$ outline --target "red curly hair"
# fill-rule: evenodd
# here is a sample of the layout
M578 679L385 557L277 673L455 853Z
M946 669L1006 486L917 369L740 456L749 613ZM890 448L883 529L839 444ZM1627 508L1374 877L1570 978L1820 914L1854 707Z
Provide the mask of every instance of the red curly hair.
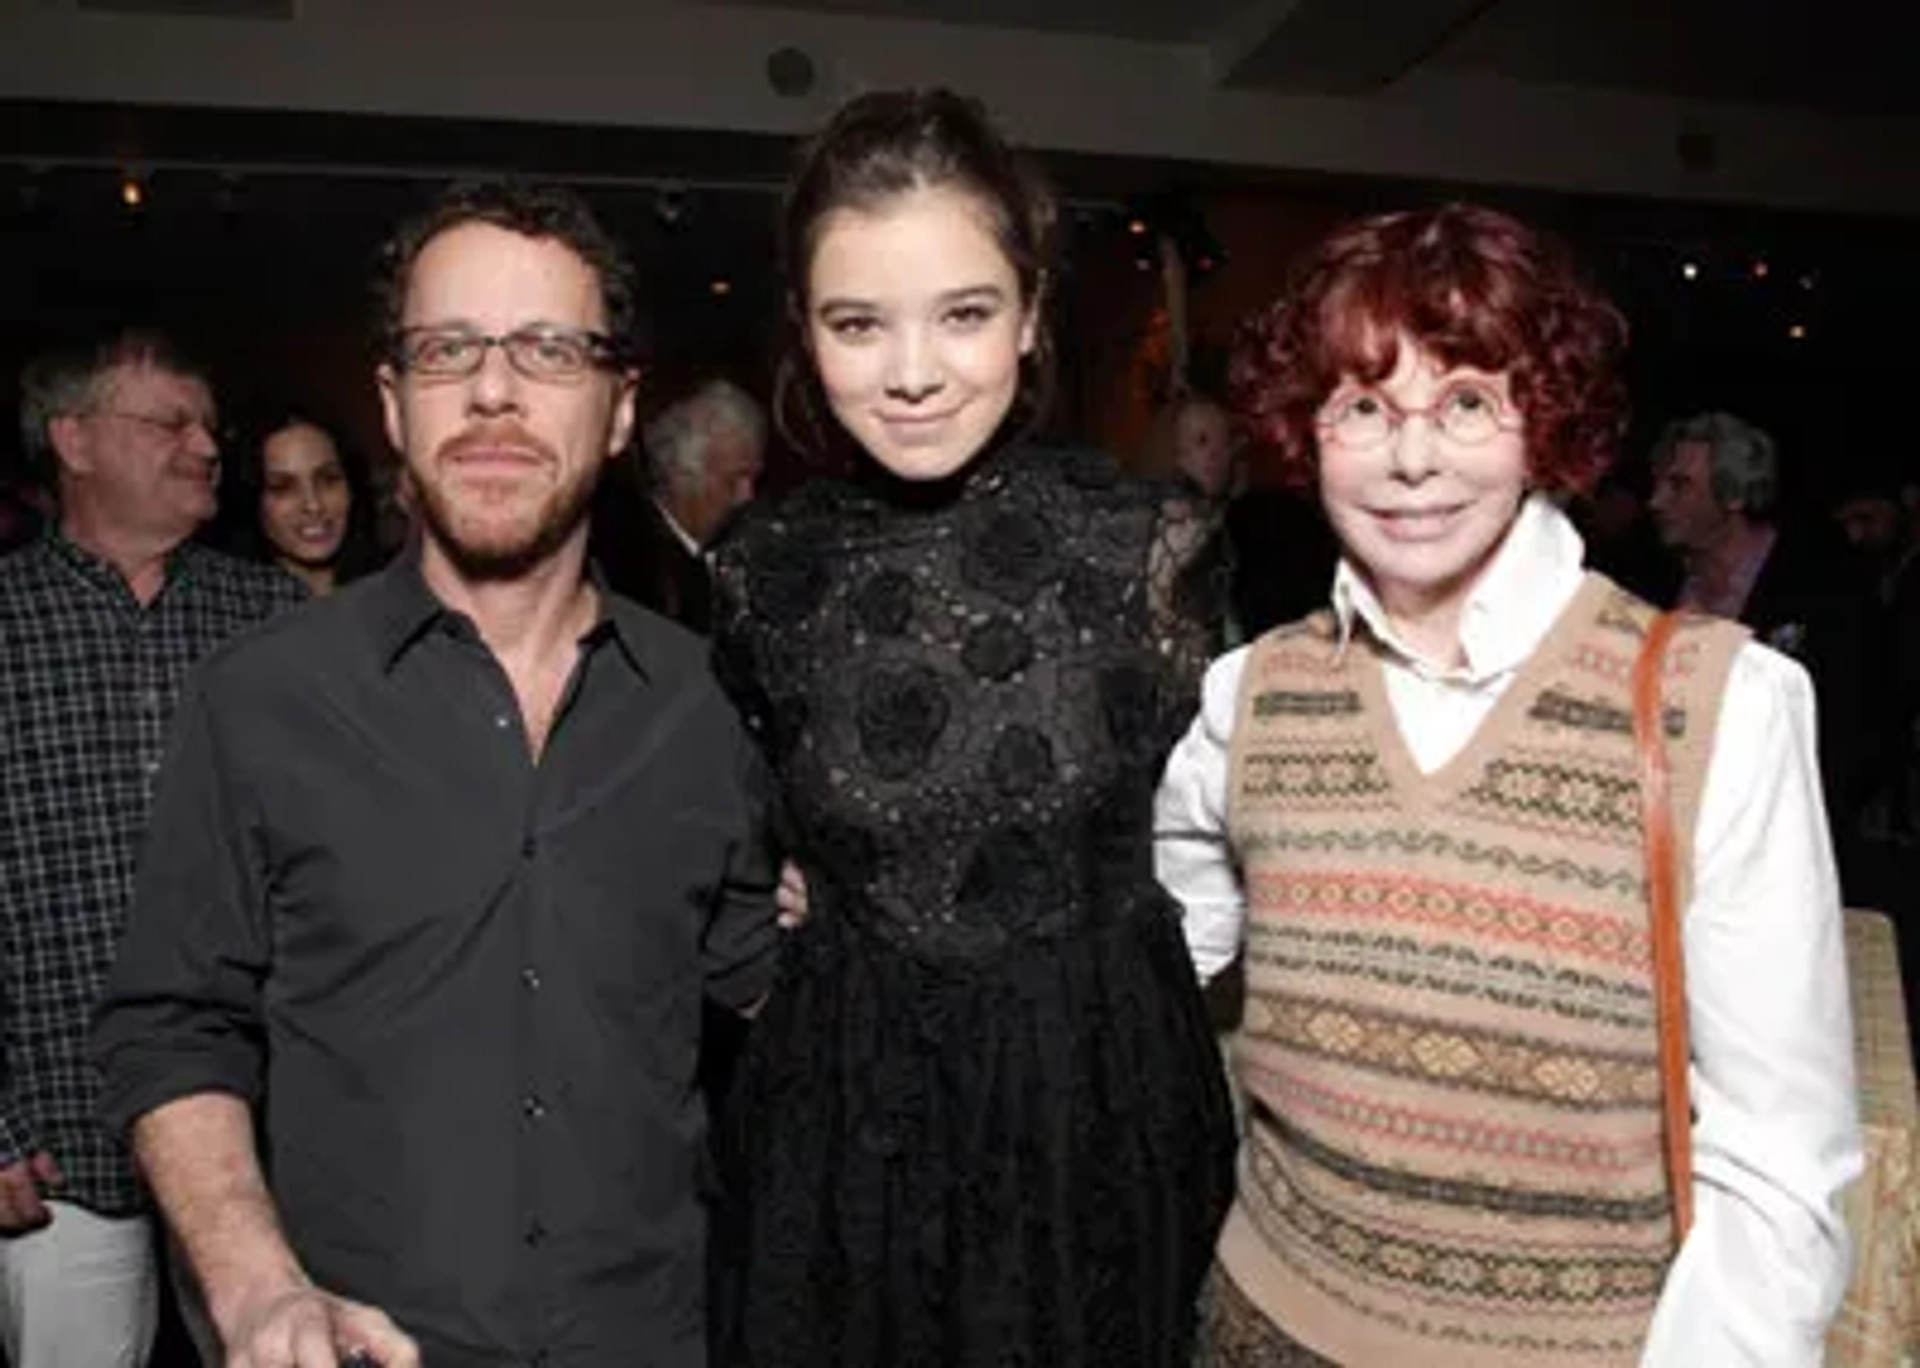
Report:
M1618 366L1628 338L1625 319L1580 273L1567 249L1556 240L1503 213L1475 205L1451 204L1437 209L1375 216L1334 231L1297 266L1285 293L1244 328L1230 369L1235 399L1255 434L1274 449L1280 478L1293 485L1312 485L1317 463L1316 415L1345 377L1374 385L1393 373L1403 333L1444 364L1506 374L1525 425L1530 481L1545 491L1589 490L1605 469L1626 426L1627 397Z

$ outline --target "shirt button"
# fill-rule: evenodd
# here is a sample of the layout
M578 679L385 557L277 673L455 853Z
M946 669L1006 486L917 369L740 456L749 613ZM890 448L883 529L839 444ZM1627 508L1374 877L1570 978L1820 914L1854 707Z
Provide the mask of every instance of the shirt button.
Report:
M497 729L505 730L510 728L511 724L511 718L506 714L497 714L494 720L494 724Z
M528 992L538 992L542 986L542 980L537 970L531 966L522 968L520 974L521 982Z
M527 1095L522 1102L523 1115L530 1121L540 1121L546 1114L546 1107L541 1099L533 1095Z

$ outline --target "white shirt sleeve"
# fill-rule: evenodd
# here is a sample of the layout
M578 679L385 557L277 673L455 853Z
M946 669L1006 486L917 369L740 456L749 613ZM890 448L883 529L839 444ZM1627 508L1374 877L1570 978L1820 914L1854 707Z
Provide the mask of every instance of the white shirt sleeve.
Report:
M1692 1056L1694 1226L1670 1271L1644 1351L1643 1368L1819 1368L1824 1334L1845 1290L1849 1247L1838 1198L1863 1165L1840 901L1818 776L1813 688L1802 667L1767 648L1749 643L1734 658L1698 816L1691 897L1682 915Z
M1250 649L1243 646L1215 660L1205 674L1201 711L1171 754L1154 805L1155 868L1159 881L1183 906L1183 932L1198 976L1206 982L1227 967L1239 953L1244 919L1244 900L1227 830L1229 744L1236 718L1240 684Z

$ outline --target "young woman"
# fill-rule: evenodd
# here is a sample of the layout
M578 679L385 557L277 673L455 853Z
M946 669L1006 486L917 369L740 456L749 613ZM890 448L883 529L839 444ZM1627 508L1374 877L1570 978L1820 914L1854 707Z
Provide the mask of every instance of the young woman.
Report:
M1186 908L1186 931L1203 977L1243 953L1248 1001L1232 1059L1248 1103L1238 1187L1204 1308L1200 1364L1548 1368L1594 1365L1815 1365L1848 1267L1837 1198L1861 1162L1840 913L1815 764L1813 698L1805 672L1728 624L1690 619L1666 649L1663 691L1681 849L1692 1073L1694 1226L1676 1254L1666 1178L1630 678L1652 610L1583 567L1580 540L1552 497L1590 485L1610 454L1625 412L1616 370L1625 326L1551 241L1483 208L1452 208L1368 220L1321 243L1257 331L1240 367L1253 419L1300 480L1313 482L1343 549L1328 611L1269 633L1210 667L1201 715L1172 757L1156 810L1159 873Z
M316 595L328 594L345 579L371 568L367 524L370 510L366 492L333 436L317 424L300 417L287 417L242 448L232 471L235 548L279 565Z
M1149 822L1153 783L1196 698L1208 623L1181 615L1173 588L1190 536L1177 494L1123 479L1103 455L1044 450L1023 439L1044 386L1050 202L970 102L940 92L870 94L846 106L805 153L785 206L795 350L786 395L790 430L854 447L855 477L815 483L747 520L719 553L718 661L770 756L811 907L751 1041L735 1100L733 1205L719 1365L1128 1368L1185 1363L1193 1304L1231 1181L1231 1117L1218 1057L1170 901L1153 880Z

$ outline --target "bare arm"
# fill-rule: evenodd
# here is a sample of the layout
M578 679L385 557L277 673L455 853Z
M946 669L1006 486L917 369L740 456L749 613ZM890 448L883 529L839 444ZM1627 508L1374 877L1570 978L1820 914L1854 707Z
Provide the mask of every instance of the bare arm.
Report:
M211 1316L228 1354L228 1368L332 1368L356 1350L370 1354L384 1368L419 1368L419 1350L382 1311L331 1295L312 1285L285 1237L258 1162L249 1107L236 1096L209 1091L175 1099L142 1116L133 1127L134 1148L145 1175L203 1287Z

